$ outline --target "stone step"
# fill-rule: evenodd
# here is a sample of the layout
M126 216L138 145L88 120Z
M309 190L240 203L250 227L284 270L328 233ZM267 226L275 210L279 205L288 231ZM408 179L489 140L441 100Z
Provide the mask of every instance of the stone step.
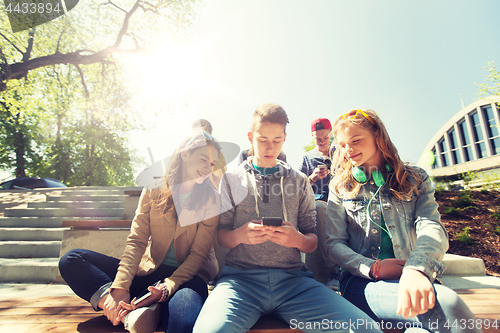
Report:
M63 231L70 228L24 228L10 227L4 228L0 227L0 241L62 241Z
M50 201L46 202L34 202L28 203L28 208L124 208L124 201Z
M122 194L118 195L48 195L45 202L54 201L119 201L124 202L127 195Z
M58 264L59 258L32 258L12 259L0 258L0 282L4 283L8 282L25 283L51 283L56 280L58 271Z
M143 186L74 186L67 189L78 190L116 190L127 191L138 190L142 190Z
M446 265L446 269L443 275L450 276L485 276L486 274L485 266L483 260L479 258L468 257L446 253L443 259L443 263Z
M81 190L71 189L73 190L69 190L62 192L61 191L61 195L66 196L88 195L124 195L124 191L122 190ZM50 194L47 195L50 196Z
M59 258L60 250L62 242L60 241L0 241L0 258Z
M122 220L122 217L78 217L73 216L69 217L0 217L0 227L17 227L40 228L58 228L62 226L62 221L85 220Z
M124 209L122 208L105 208L101 209L91 208L17 208L7 208L4 213L4 217L26 217L30 216L37 217L54 217L58 216L62 217L67 216L96 217L123 217Z

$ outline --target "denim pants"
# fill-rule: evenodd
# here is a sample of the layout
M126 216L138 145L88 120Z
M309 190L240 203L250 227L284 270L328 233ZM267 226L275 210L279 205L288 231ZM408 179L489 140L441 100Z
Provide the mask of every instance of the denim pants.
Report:
M72 249L62 256L59 262L59 269L62 277L74 292L80 297L91 303L95 310L98 310L97 303L103 290L110 286L116 275L120 260L93 251L81 249ZM166 332L190 332L208 294L207 285L200 277L196 276L181 286L177 291L162 307L162 322ZM176 268L162 264L158 269L146 276L137 276L133 279L130 289L131 299L138 296L149 286L172 275Z
M352 275L348 272L344 272L341 277L340 282L340 290L343 296L348 300L366 313L372 318L384 324L382 328L393 329L399 329L411 327L420 327L420 331L427 332L438 332L442 333L447 332L482 332L473 326L469 328L461 329L461 322L472 323L475 317L467 306L459 296L452 290L447 287L438 284L434 284L434 288L436 299L434 308L430 309L425 313L414 317L405 318L396 314L398 302L399 280L386 280L374 281Z
M291 328L299 329L305 332L381 332L374 321L365 314L335 292L313 278L313 273L295 270L291 271L279 269L266 269L244 270L225 266L222 271L220 280L205 303L196 322L193 332L198 333L222 332L220 333L245 332L253 326L260 316L271 314L289 324Z

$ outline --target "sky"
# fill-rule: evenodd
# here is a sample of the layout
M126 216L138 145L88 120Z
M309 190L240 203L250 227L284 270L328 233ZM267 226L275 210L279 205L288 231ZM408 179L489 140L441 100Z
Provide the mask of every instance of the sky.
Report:
M462 108L462 99L466 106L478 98L476 83L486 83L486 68L490 61L500 62L499 24L500 0L349 0L201 0L196 22L189 39L181 43L173 36L165 35L151 53L131 56L131 80L141 83L135 89L134 106L141 116L132 120L141 123L146 130L129 134L130 145L145 161L151 162L148 146L155 162L170 155L189 129L193 119L204 118L211 122L218 140L235 143L243 149L249 148L247 136L253 111L261 104L271 102L282 105L290 118L284 150L291 165L298 169L306 146L311 143L310 124L314 118L325 117L333 121L339 116L353 109L370 108L379 113L404 162L416 163L428 142L444 123Z
M462 108L462 99L466 106L479 98L476 83L486 83L486 68L490 61L500 62L500 28L497 22L500 2L496 0L462 1L458 0L420 1L394 0L354 0L350 1L328 0L211 0L203 2L199 12L199 19L189 47L179 46L167 38L160 52L165 66L142 69L146 78L162 77L154 81L155 93L147 96L149 102L160 95L171 104L169 111L159 116L152 116L149 130L136 137L135 144L139 152L149 161L146 147L151 147L155 160L165 157L175 148L193 119L204 118L211 122L218 140L236 143L243 149L249 148L247 136L253 111L262 103L270 102L281 104L291 119L287 129L287 138L283 148L291 165L298 168L304 153L303 147L311 143L310 122L317 117L328 117L332 122L340 115L357 108L371 108L380 114L404 162L416 163L428 142L447 120Z

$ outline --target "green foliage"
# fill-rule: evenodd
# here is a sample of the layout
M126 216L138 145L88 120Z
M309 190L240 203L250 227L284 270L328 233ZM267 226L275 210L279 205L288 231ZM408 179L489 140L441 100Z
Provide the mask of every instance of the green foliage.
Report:
M464 244L469 246L470 245L474 245L475 243L474 239L469 235L470 228L469 227L465 227L462 231L462 232L456 234L456 240L459 241Z
M315 142L314 141L313 139L312 142L310 144L303 147L305 152L307 152L313 150L316 146Z
M463 174L459 175L459 178L463 180L465 189L469 188L471 182L475 179L477 175L476 172L467 171L466 173L461 173Z
M39 162L38 153L40 146L38 143L40 138L38 128L41 122L46 118L43 112L43 105L39 105L38 94L28 83L20 81L12 85L11 89L3 92L0 97L0 169L11 169L14 176L22 177L31 175L25 171L33 167Z
M487 189L483 189L485 188L481 189L478 191L482 194L488 194L491 192Z
M445 187L442 185L436 185L435 190L435 192L442 192L446 191Z
M500 176L498 173L488 172L484 172L480 174L481 181L483 182L481 193L487 194L490 193L485 191L493 191L499 188L500 184Z
M132 85L133 78L124 74L124 67L119 53L141 52L158 40L165 31L174 31L182 38L195 21L197 0L148 1L136 0L123 0L119 2L94 0L82 1L66 15L36 28L12 34L5 11L0 11L0 170L7 170L16 176L42 176L60 179L68 185L133 185L132 169L141 163L135 153L129 149L128 133L135 128L140 111L131 105ZM15 75L11 75L15 64L22 66L38 58L37 65ZM126 31L122 30L126 12L131 12L134 8L138 8L130 17ZM74 57L72 61L68 61L68 56Z
M455 216L456 216L460 215L461 211L461 209L460 208L452 207L446 207L443 212L443 213L448 214Z
M479 95L483 97L491 95L495 95L500 96L500 72L496 70L496 68L493 61L488 62L488 66L484 67L489 73L487 76L487 80L493 84L489 85L485 83L480 84L476 83L475 84L478 89Z
M449 178L450 177L431 177L431 180L434 185L435 191L437 192L441 192L453 189L457 186L454 184L454 180Z
M315 142L313 138L310 144L303 147L305 152L311 151L312 150L316 147L316 143ZM334 138L332 135L330 138L330 148L334 140Z
M492 213L491 217L495 219L495 220L499 220L500 218L500 212L498 211L496 211Z
M458 197L457 199L452 201L452 202L456 207L465 208L465 207L469 208L474 205L473 201L472 192L470 191L459 191L457 195Z
M496 235L500 235L500 226L496 226L495 230L494 231Z

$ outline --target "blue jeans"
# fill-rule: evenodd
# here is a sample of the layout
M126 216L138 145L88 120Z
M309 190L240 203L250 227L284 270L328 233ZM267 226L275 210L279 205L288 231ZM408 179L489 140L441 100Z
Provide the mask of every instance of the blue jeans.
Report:
M92 297L105 287L111 285L116 275L120 260L93 251L81 249L72 249L62 256L59 262L59 269L62 277L74 292L81 298L91 302ZM196 276L181 286L178 290L162 307L162 322L166 332L190 332L201 309L208 295L207 285L200 277ZM138 296L145 289L159 280L169 277L177 268L162 264L158 269L146 276L136 276L133 280L130 289L131 298ZM95 304L92 305L97 308Z
M292 271L277 269L266 269L244 270L226 266L222 270L220 280L205 303L197 319L193 332L200 333L223 332L221 333L245 332L253 326L260 316L271 314L289 324L291 328L299 329L305 332L346 332L350 331L367 332L381 332L374 321L361 311L326 286L314 279L312 272Z
M452 290L447 287L438 284L434 284L434 289L436 297L436 302L434 307L423 314L405 319L402 315L396 315L398 302L399 280L374 281L352 275L348 272L344 272L341 277L340 282L340 290L343 296L374 319L385 324L384 328L390 328L419 327L425 329L421 331L438 332L481 332L480 330L468 329L460 329L460 320L464 321L468 323L475 318L471 311L459 296ZM458 324L453 327L453 324L456 319Z

